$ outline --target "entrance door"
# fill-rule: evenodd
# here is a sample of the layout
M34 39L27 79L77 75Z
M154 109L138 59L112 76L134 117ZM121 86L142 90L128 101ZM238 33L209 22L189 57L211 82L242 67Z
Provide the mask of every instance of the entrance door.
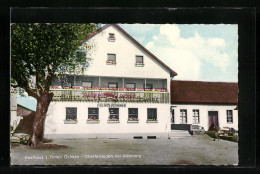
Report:
M174 119L174 109L170 110L172 111L171 114L171 121L173 124L175 120Z
M208 111L208 120L209 122L208 127L210 127L213 122L215 126L217 128L219 128L218 119L218 111Z

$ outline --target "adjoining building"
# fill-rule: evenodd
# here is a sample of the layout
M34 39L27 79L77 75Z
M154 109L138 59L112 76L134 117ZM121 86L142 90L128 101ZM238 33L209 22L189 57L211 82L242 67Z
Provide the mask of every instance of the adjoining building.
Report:
M219 109L223 103L212 103L213 105L198 103L193 108L192 98L190 103L187 97L185 100L189 103L176 103L175 96L175 86L172 79L178 74L166 65L139 43L118 25L114 24L109 24L88 36L82 45L89 49L91 53L86 57L91 59L88 67L83 74L67 74L61 77L53 79L51 90L54 94L53 100L50 104L47 114L45 125L45 136L48 138L56 137L67 138L97 138L144 137L168 138L172 128L172 124L192 124L192 111L196 116L197 109L199 112L199 121L200 125L206 128L208 125L206 120L211 117L205 117L204 111L218 112L219 121L222 122L222 110ZM225 108L229 110L234 110L233 105ZM237 124L234 114L234 118L233 125ZM180 123L180 113L183 120ZM179 95L185 95L180 91ZM219 122L219 127L223 124ZM174 117L174 123L171 122ZM186 113L186 117L182 116Z
M197 125L202 127L207 131L213 122L216 128L231 127L238 130L238 111L236 110L238 101L238 83L216 82L190 81L173 80L171 83L171 101L172 129L185 129L190 126L186 125Z

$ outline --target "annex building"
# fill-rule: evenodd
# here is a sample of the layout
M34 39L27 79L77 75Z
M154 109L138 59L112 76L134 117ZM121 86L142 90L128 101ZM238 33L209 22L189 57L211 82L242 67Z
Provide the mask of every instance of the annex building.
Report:
M71 137L102 138L140 137L153 136L157 138L168 138L172 128L177 124L184 124L188 125L197 124L207 129L211 115L209 112L217 112L217 120L219 126L226 125L226 119L229 110L232 110L232 124L227 124L237 129L237 112L234 111L237 101L221 107L225 102L221 103L215 102L211 103L205 102L197 102L196 97L187 95L187 91L183 91L181 82L171 80L178 74L161 61L139 43L118 25L114 24L109 24L88 36L82 44L88 48L93 44L95 51L86 56L91 59L88 67L83 74L67 74L60 78L54 78L51 89L54 94L53 100L50 104L47 114L45 125L45 136L50 137L54 136L67 138ZM198 121L193 120L194 116L198 115ZM191 86L186 90L197 90ZM230 91L220 91L224 94ZM201 90L197 95L204 93ZM208 99L212 101L211 97L209 94ZM190 101L188 97L193 97ZM237 89L235 92L237 98ZM214 116L212 120L216 120Z

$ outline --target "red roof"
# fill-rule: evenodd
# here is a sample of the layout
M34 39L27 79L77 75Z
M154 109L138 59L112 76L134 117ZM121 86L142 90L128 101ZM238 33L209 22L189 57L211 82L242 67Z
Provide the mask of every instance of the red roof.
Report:
M238 100L238 83L226 82L212 82L192 81L188 81L172 80L171 83L171 103L174 104L237 104Z
M144 47L137 41L124 30L118 25L116 24L107 24L105 25L99 29L95 31L90 34L83 40L88 39L92 37L98 33L99 32L103 30L108 27L108 26L113 25L116 27L122 32L135 43L141 48L145 51L153 58L157 61L163 66L170 71L171 76L175 76L178 74L174 71L160 60L154 55Z

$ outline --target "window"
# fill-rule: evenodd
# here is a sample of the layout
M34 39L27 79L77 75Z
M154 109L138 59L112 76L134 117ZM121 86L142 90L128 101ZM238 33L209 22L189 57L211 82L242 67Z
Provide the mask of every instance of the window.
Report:
M143 88L147 91L151 91L153 88L153 84L148 84L147 82L145 86L145 84L143 84Z
M115 34L113 33L109 33L108 41L112 42L115 41Z
M187 110L185 109L181 109L180 112L180 123L187 123Z
M149 121L153 121L157 120L157 109L155 108L148 108L147 111L148 115L147 116L147 120Z
M107 59L106 63L109 64L116 64L116 54L107 54Z
M66 108L66 120L69 121L76 121L77 119L77 108L73 107L70 107Z
M91 121L93 120L94 121L99 119L99 108L88 108L88 120Z
M136 56L136 66L144 66L143 56Z
M118 83L114 83L108 82L108 87L111 88L118 88Z
M112 38L116 37L115 36L115 34L113 33L109 33L109 37Z
M174 123L174 118L175 120L174 115L174 109L172 109L171 112L171 122Z
M233 123L233 115L232 110L227 110L227 123Z
M143 63L143 56L136 56L136 63Z
M82 86L84 87L88 87L91 88L92 86L92 82L82 82Z
M127 83L126 86L127 90L131 91L135 90L135 83Z
M194 124L199 123L199 110L193 109L193 122Z
M128 108L128 120L131 121L138 121L138 108Z
M109 108L109 116L108 120L113 121L119 121L119 108Z

